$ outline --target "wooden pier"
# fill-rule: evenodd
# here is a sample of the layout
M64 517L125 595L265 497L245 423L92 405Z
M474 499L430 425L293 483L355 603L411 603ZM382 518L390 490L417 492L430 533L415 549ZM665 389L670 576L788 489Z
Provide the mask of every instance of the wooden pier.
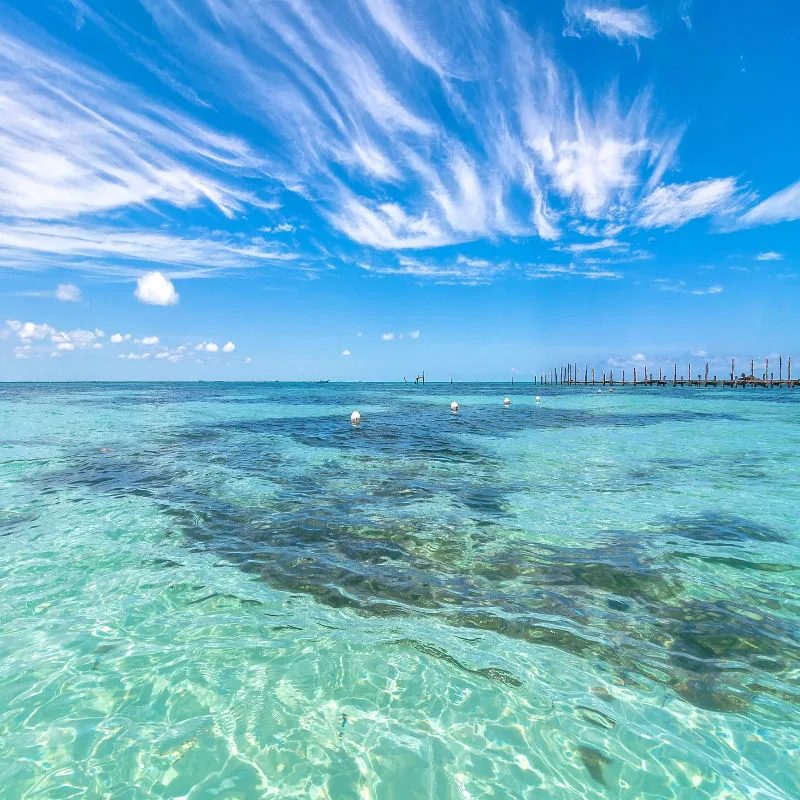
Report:
M705 362L705 369L702 375L692 375L692 365L688 364L686 375L678 375L678 366L674 363L672 376L668 377L660 367L657 378L652 372L648 372L647 366L633 368L632 380L626 380L625 370L618 371L618 376L615 381L614 370L610 369L608 375L604 370L597 376L594 367L585 366L582 375L579 371L577 362L560 366L534 377L534 384L541 385L588 386L679 387L693 387L704 388L709 387L787 389L800 388L800 379L792 377L792 357L787 358L787 376L783 378L783 357L779 355L777 379L774 372L770 372L769 359L765 359L763 372L755 373L755 361L751 360L749 374L742 372L737 377L735 369L735 360L731 359L731 369L728 377L709 376L709 363Z

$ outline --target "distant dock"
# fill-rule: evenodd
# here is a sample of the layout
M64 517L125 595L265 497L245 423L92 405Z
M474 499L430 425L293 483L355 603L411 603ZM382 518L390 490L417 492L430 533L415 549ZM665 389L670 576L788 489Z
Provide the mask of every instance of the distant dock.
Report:
M693 377L691 364L688 364L687 372L679 376L677 364L673 365L672 377L664 373L663 368L659 368L658 377L648 370L646 365L635 367L627 373L630 379L626 380L626 370L618 370L616 380L613 369L596 375L595 368L585 367L581 374L577 363L560 366L534 377L534 384L542 385L593 386L633 386L680 387L777 388L784 388L788 389L800 387L800 380L792 378L792 357L787 358L787 375L783 377L783 356L778 357L778 375L770 371L769 360L765 360L764 369L756 374L755 361L751 360L749 374L743 372L737 377L735 369L735 360L731 360L731 369L728 377L719 378L715 375L709 376L709 364L705 363L704 372Z

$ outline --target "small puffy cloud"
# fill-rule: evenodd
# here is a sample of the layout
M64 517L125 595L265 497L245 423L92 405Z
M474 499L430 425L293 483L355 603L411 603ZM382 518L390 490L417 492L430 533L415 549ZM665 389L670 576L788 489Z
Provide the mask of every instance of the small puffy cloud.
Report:
M642 362L646 361L646 357L641 353L638 353L632 356L632 360L635 362Z
M102 343L96 342L93 346L94 349L102 349L103 347Z
M228 353L235 352L236 346L232 341L228 341L222 348L223 352Z
M195 351L214 352L219 352L219 347L216 343L212 342L203 342L195 346Z
M245 363L251 363L252 360L251 357L247 357L245 360Z
M57 344L58 350L63 350L70 351L74 350L74 344L70 342L62 342Z
M179 300L179 296L172 282L161 273L156 271L146 273L138 278L137 285L134 295L139 301L148 304L164 306L175 305Z
M718 294L723 292L723 287L719 285L715 285L704 289L699 289L691 291L691 294L698 295L711 295Z
M58 284L55 292L55 296L59 301L68 302L79 302L81 299L81 290L76 286L70 283Z
M162 359L169 358L171 355L167 352L159 352L159 353L155 355L156 359Z
M53 351L55 352L51 352L50 357L55 359L56 358L61 358L62 356L63 355L59 352Z
M783 254L773 251L769 251L760 254L756 256L756 260L763 261L779 261L784 259Z
M352 353L348 350L346 349L342 351L341 355L344 356L350 356L351 354Z
M389 333L383 333L380 338L384 341L390 341L394 340L395 336L396 335L392 332L387 332Z
M39 324L28 322L23 323L17 320L7 320L6 323L9 328L18 335L23 342L28 342L32 340L41 340L57 333L54 328L45 323Z
M126 354L119 354L118 358L122 359L137 360L142 360L146 359L150 357L150 353L144 353L140 354L131 352Z
M96 337L101 338L103 338L105 335L104 331L100 329L96 328L94 331Z
M121 333L115 333L110 337L110 341L113 343L119 343L123 342L124 338Z
M410 331L409 336L413 339L418 339L420 336L420 330Z
M691 355L697 357L705 357L708 355L706 351L701 349L700 350L692 351Z
M159 337L155 336L151 336L149 337L144 337L141 341L142 344L147 345L157 345L159 342Z

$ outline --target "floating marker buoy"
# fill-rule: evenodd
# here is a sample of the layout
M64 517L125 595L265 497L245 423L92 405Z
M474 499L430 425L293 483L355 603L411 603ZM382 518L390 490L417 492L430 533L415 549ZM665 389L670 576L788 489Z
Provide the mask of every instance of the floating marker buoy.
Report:
M450 408L453 413L454 413L458 412L459 408L458 402L454 401L450 403Z
M351 423L354 425L359 425L361 420L361 416L359 410L354 410L351 415Z
M535 398L535 400L538 404L541 400L541 397L537 395Z
M602 391L603 390L599 389L598 388L597 393L602 393Z
M506 397L503 402L504 404L504 406L510 406L511 403L510 398Z
M607 391L612 392L614 391L613 388L611 388Z

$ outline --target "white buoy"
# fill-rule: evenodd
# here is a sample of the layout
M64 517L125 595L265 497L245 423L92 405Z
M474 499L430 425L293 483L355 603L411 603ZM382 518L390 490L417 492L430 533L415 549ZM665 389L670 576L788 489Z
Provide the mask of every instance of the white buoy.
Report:
M602 391L603 390L599 389L598 388L597 393L602 393Z
M506 397L503 402L505 404L503 405L509 407L511 403L510 398Z
M450 408L453 413L454 413L458 412L459 408L459 404L455 401L451 402L450 407Z
M613 388L611 388L607 391L612 392L614 391Z
M354 410L351 415L351 423L354 425L359 425L361 420L361 416L359 410Z
M537 395L535 398L535 400L538 404L541 400L541 397Z

